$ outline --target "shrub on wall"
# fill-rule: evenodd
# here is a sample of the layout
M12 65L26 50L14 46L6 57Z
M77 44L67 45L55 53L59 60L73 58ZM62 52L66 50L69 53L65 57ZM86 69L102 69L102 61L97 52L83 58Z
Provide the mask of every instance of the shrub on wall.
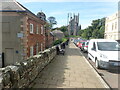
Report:
M66 38L62 38L62 39L57 40L53 42L53 45L56 45L67 41L67 39Z

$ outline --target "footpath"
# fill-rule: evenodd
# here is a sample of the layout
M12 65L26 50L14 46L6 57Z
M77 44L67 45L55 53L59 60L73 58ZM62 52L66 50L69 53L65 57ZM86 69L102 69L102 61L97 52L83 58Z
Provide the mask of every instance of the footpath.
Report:
M86 59L84 58L80 52L79 48L78 48L72 43L70 43L66 48L65 55L57 55L54 60L41 71L41 72L32 84L32 88L108 88L105 83L95 71L90 65Z

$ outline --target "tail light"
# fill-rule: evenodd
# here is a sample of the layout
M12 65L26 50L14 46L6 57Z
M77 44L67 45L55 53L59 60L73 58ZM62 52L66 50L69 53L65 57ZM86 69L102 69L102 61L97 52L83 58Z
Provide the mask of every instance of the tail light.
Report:
M87 47L89 46L84 46Z

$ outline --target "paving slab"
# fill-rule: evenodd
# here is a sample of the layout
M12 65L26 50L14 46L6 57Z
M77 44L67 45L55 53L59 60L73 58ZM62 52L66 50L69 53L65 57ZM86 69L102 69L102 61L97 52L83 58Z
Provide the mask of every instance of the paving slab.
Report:
M80 52L79 48L76 47L73 43L69 43L69 44L66 48L65 55L57 55L53 61L42 70L36 79L33 83L35 83L32 88L106 88L106 86L104 84L95 72L95 71L85 59Z

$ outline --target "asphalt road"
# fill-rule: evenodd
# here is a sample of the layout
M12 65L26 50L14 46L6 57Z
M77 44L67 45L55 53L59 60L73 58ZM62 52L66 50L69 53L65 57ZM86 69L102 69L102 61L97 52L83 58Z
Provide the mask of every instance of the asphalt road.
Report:
M117 71L119 70L112 70L110 71L102 69L98 69L95 67L95 63L94 63L90 60L87 59L87 53L83 53L81 50L81 52L89 62L94 68L98 73L105 81L112 89L115 88L116 88L120 87L120 72Z

